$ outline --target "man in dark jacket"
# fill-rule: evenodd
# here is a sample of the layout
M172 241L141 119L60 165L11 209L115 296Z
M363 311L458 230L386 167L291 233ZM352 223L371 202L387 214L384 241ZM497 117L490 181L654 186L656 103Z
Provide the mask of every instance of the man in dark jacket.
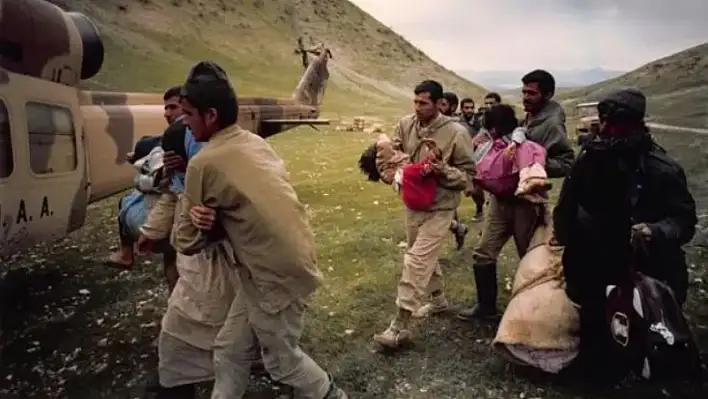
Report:
M512 235L515 240L518 254L520 258L525 255L538 222L543 217L537 213L546 211L516 196L506 198L491 196L486 225L479 243L473 254L474 262L473 267L477 292L477 304L458 313L458 318L465 320L480 318L495 318L497 314L497 261L502 248ZM542 70L536 70L529 73L522 78L523 87L522 91L524 107L527 113L522 125L526 129L525 134L527 139L542 145L546 150L546 171L549 178L565 177L574 159L574 152L566 134L564 112L558 103L552 100L555 90L555 80L551 74ZM500 105L496 105L486 114L485 118L497 112Z
M601 125L599 134L585 145L565 182L553 216L556 239L565 247L563 258L566 292L571 300L581 306L581 364L598 373L603 370L612 372L607 354L607 333L605 289L607 285L615 285L628 279L633 261L632 234L640 234L646 242L649 254L645 263L635 265L641 272L669 284L681 305L685 300L688 283L685 256L681 247L693 237L697 220L695 202L688 190L684 170L654 142L643 121L646 107L646 98L641 92L631 89L615 91L598 104Z

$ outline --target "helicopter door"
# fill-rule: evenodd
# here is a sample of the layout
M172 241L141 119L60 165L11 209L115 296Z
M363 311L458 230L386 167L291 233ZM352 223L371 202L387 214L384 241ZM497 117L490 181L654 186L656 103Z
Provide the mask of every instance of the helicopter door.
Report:
M37 242L62 236L82 226L85 220L89 190L83 130L77 89L60 84L15 74L11 74L9 85L4 85L4 98L9 104L12 147L15 156L12 174L2 188L1 196L4 231L3 243L12 246L12 237L22 240L16 245L23 247L29 242Z

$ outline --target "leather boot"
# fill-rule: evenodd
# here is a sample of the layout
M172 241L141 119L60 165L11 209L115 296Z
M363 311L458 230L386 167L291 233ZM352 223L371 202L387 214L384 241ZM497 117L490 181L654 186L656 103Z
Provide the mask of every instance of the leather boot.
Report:
M496 303L498 291L497 280L497 268L496 264L488 264L486 265L477 265L473 266L475 278L477 294L477 303L474 307L462 310L457 314L457 318L463 320L468 321L474 319L493 319L498 317L498 313Z

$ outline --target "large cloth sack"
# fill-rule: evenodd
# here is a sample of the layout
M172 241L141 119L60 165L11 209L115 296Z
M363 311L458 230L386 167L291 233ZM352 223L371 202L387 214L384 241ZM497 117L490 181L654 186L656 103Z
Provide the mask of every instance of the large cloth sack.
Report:
M497 334L492 344L495 349L512 362L537 368L550 373L557 373L564 369L577 357L579 350L579 335L580 321L578 311L565 294L561 260L563 248L552 244L550 227L542 226L537 229L528 252L521 260L513 283L511 299L499 325Z

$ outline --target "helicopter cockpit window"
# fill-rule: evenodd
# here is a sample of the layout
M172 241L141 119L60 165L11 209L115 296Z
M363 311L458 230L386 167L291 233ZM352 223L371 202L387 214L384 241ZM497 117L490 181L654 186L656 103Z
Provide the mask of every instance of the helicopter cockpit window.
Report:
M4 103L0 99L0 178L4 178L8 177L12 174L14 167L14 163L12 147L12 139L11 135L8 111Z
M76 137L73 118L69 109L58 106L33 102L28 102L26 106L30 154L30 164L32 172L36 174L50 174L70 172L77 169L78 161L76 147Z

